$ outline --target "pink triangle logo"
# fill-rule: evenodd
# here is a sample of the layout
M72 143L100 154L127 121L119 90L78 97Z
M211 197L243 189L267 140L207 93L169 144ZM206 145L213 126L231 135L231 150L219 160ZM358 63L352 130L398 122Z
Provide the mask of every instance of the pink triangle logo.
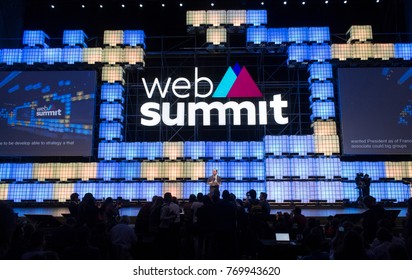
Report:
M227 98L243 98L258 97L262 97L262 94L255 83L245 67L242 67L242 68L236 80L230 90L227 96Z

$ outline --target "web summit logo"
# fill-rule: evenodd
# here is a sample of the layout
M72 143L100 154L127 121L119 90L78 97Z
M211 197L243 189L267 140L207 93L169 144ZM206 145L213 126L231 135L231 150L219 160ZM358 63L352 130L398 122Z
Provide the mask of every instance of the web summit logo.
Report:
M225 103L218 101L208 103L204 101L196 102L145 102L140 108L140 112L142 116L140 124L144 126L156 126L162 123L168 126L190 126L201 125L197 121L197 116L203 115L202 126L211 126L211 119L212 113L217 114L217 126L225 126L230 110L232 113L233 119L232 124L236 126L239 125L268 125L268 111L272 113L275 123L282 125L286 125L289 121L288 117L283 116L283 108L288 108L288 102L281 99L281 94L275 94L270 101L259 101L254 103L250 101L237 102L233 101L229 101ZM199 71L197 67L194 68L194 82L184 77L179 77L172 82L172 78L168 77L163 86L157 77L151 84L147 82L145 78L142 78L142 83L144 87L146 95L151 100L157 91L163 100L170 92L180 100L189 98L192 92L194 97L204 99L210 96L214 99L217 98L256 98L263 97L260 91L245 67L241 68L237 63L233 68L229 67L215 91L212 80L207 77L199 77ZM202 83L202 89L209 90L205 93L199 91L199 84ZM177 107L173 109L176 113L172 119L171 108L172 105ZM242 115L246 117L246 124L242 122Z
M245 67L241 68L237 63L233 68L229 67L224 76L222 80L218 86L212 97L215 98L247 98L262 97L262 94L253 80L249 73Z
M61 112L63 110L59 109L53 109L53 105L49 105L48 107L46 106L42 106L44 107L37 108L36 113L36 117L51 117L60 116L62 115Z

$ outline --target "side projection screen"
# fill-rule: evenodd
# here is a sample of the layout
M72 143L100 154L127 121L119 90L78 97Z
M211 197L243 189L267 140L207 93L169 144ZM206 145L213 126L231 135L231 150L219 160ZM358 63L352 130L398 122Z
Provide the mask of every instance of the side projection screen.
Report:
M344 154L353 155L375 155L412 154L412 68L343 68L338 70L340 102L341 106L341 119L343 146Z
M96 72L92 71L14 71L10 72L0 72L0 156L92 156L92 142L95 101L96 79Z

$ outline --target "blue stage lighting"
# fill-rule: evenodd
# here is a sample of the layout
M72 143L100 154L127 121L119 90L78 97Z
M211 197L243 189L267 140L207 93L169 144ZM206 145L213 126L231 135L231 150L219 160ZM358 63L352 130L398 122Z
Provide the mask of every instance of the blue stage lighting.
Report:
M124 94L124 88L122 85L118 84L103 84L101 88L101 97L103 101L113 102L115 101L119 102L124 103L123 92Z
M266 25L267 23L267 11L265 10L247 10L246 13L246 24L256 26Z
M29 65L33 65L35 63L42 63L44 60L44 49L34 48L24 48L22 51L22 63L25 63Z
M324 82L320 83L316 82L318 83L313 83L311 84L309 89L311 92L311 97L310 97L312 100L315 99L325 100L334 98L334 90L333 83L331 82Z
M247 38L246 42L249 44L251 43L257 45L264 44L262 43L267 43L268 39L267 38L267 28L262 26L257 26L259 27L248 27L247 30Z
M75 46L87 47L85 40L88 38L86 34L85 34L83 30L65 30L63 33L63 45L70 46L72 47Z
M68 64L81 63L83 60L83 50L80 48L78 47L74 47L76 48L63 48L62 51L62 62L64 62Z
M117 120L121 122L123 121L123 107L121 104L115 103L102 103L100 106L100 119L103 120L110 121Z
M314 63L309 67L308 71L310 72L310 76L309 80L317 80L324 81L330 79L334 78L333 77L332 65L329 63Z
M313 42L321 44L322 43L326 43L331 41L329 27L309 27L308 32L308 38L310 42Z
M143 30L125 30L124 33L124 44L128 46L134 46L132 47L140 46L144 49L146 48L145 41L145 34Z
M283 44L288 42L288 29L286 28L268 28L267 31L267 41L270 45L271 43L277 45Z
M202 157L205 157L206 155L206 150L205 152L206 147L205 146L205 142L185 142L184 145L184 157L194 159L196 160Z
M2 52L2 57L1 63L4 63L8 65L12 65L16 63L21 63L22 59L22 50L20 49L3 49Z
M307 27L292 27L288 28L288 39L289 43L301 44L309 41L309 28Z
M295 62L299 62L299 63L310 60L309 59L309 46L305 45L290 45L288 49L288 63Z
M56 63L60 63L62 60L62 49L58 48L51 48L47 49L44 49L43 58L44 62L51 65Z
M39 30L25 30L23 34L23 46L34 47L38 46L46 48L48 48L48 40L50 39L48 35L43 31Z
M400 58L404 60L411 60L412 58L412 43L407 43L409 44L394 44L395 50L395 58Z
M321 101L312 103L311 107L312 111L311 119L321 119L325 120L333 118L335 118L335 106L334 102L330 101L324 101L320 102Z
M105 122L100 124L99 134L99 138L109 141L116 140L120 140L120 142L123 138L122 133L123 128L122 124L118 123L111 123Z
M309 60L314 61L322 62L333 59L332 58L332 55L331 46L327 45L313 45L309 47Z

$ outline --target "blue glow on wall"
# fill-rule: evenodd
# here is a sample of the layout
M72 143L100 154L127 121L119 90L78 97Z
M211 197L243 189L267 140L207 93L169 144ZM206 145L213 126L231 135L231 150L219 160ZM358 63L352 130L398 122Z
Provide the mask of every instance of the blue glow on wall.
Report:
M102 120L111 121L116 120L122 122L123 120L123 107L121 104L113 103L102 103L100 106L100 119Z
M43 31L39 30L25 30L23 34L23 44L24 46L35 47L37 46L48 47L48 45L46 41L49 40L49 36Z
M246 24L251 25L258 26L267 24L267 11L265 10L247 10L246 13Z
M142 145L142 150L141 155L142 153L142 158L145 158L150 160L154 160L157 158L162 158L163 156L163 143L161 142L143 142Z
M22 50L22 63L25 63L29 65L33 65L35 63L42 63L44 59L43 60L44 53L44 49L36 49L30 48L26 48Z
M309 88L311 92L311 100L316 99L325 100L334 98L334 90L333 83L328 81L320 83L312 83Z
M288 63L292 61L295 62L301 62L308 61L309 59L309 46L305 45L292 45L288 47Z
M120 163L119 164L119 178L123 178L128 181L130 181L136 178L140 178L141 176L141 163L139 162L122 162Z
M86 38L87 40L87 35L85 34L83 30L65 30L63 33L63 45L72 46L72 47L77 46L87 47L85 40Z
M333 77L332 65L329 63L314 63L309 67L308 71L310 72L310 80L317 80L324 81L328 79L332 79Z
M201 141L202 142L185 142L184 145L184 157L190 158L193 159L198 159L206 156L206 150L205 152L206 147L206 143Z
M221 159L223 157L227 157L227 142L221 141L223 142L206 142L206 157L209 157L216 160L219 159Z
M101 88L101 97L103 101L113 102L116 101L123 103L124 103L123 92L124 94L124 88L122 85L118 84L103 84Z
M267 31L267 41L268 43L272 43L276 45L278 45L289 42L288 41L288 29L286 28L268 28Z
M309 31L308 27L292 27L288 28L288 42L291 43L301 44L309 41Z
M227 156L234 159L239 160L246 158L249 158L249 142L227 142L228 151Z
M262 26L258 26L260 27L248 27L247 30L247 37L246 42L254 44L259 45L268 41L267 30L267 28Z
M121 158L125 158L127 160L132 160L136 159L143 158L141 151L142 151L142 143L138 142L123 142L118 144L120 144L120 152Z
M8 65L12 65L16 63L21 63L22 59L22 50L20 49L3 49L2 52L2 60L1 62L6 64Z
M186 182L184 183L183 184L183 197L184 199L188 199L191 194L197 195L199 193L203 193L204 195L209 193L209 187L203 182Z
M119 123L106 123L106 122L100 124L99 134L99 138L109 141L118 139L121 140L122 138L122 132L123 126Z
M82 63L83 59L83 52L82 48L76 47L74 48L63 48L62 51L62 62L64 62L68 64Z
M43 57L43 61L46 63L51 65L56 63L60 63L62 60L62 49L58 48L51 48L49 49L44 49Z
M217 169L218 171L219 176L220 176L223 178L227 178L229 174L228 170L228 166L227 162L219 161L214 162L210 161L206 162L205 174L205 178L212 176L212 171L213 169Z
M146 48L145 41L145 34L143 30L125 30L124 33L124 44L130 46L136 47L137 46L142 46L144 50Z
M323 120L331 119L335 118L335 107L334 102L330 101L320 101L312 103L311 107L312 111L311 119L319 119L319 118Z
M319 43L329 42L331 41L329 27L309 27L308 32L309 41L321 44Z
M406 44L394 44L395 54L395 58L400 58L404 60L411 60L412 58L412 43L408 43Z
M309 47L309 58L311 61L315 61L322 62L327 61L332 59L332 55L331 46L327 45L313 45Z

